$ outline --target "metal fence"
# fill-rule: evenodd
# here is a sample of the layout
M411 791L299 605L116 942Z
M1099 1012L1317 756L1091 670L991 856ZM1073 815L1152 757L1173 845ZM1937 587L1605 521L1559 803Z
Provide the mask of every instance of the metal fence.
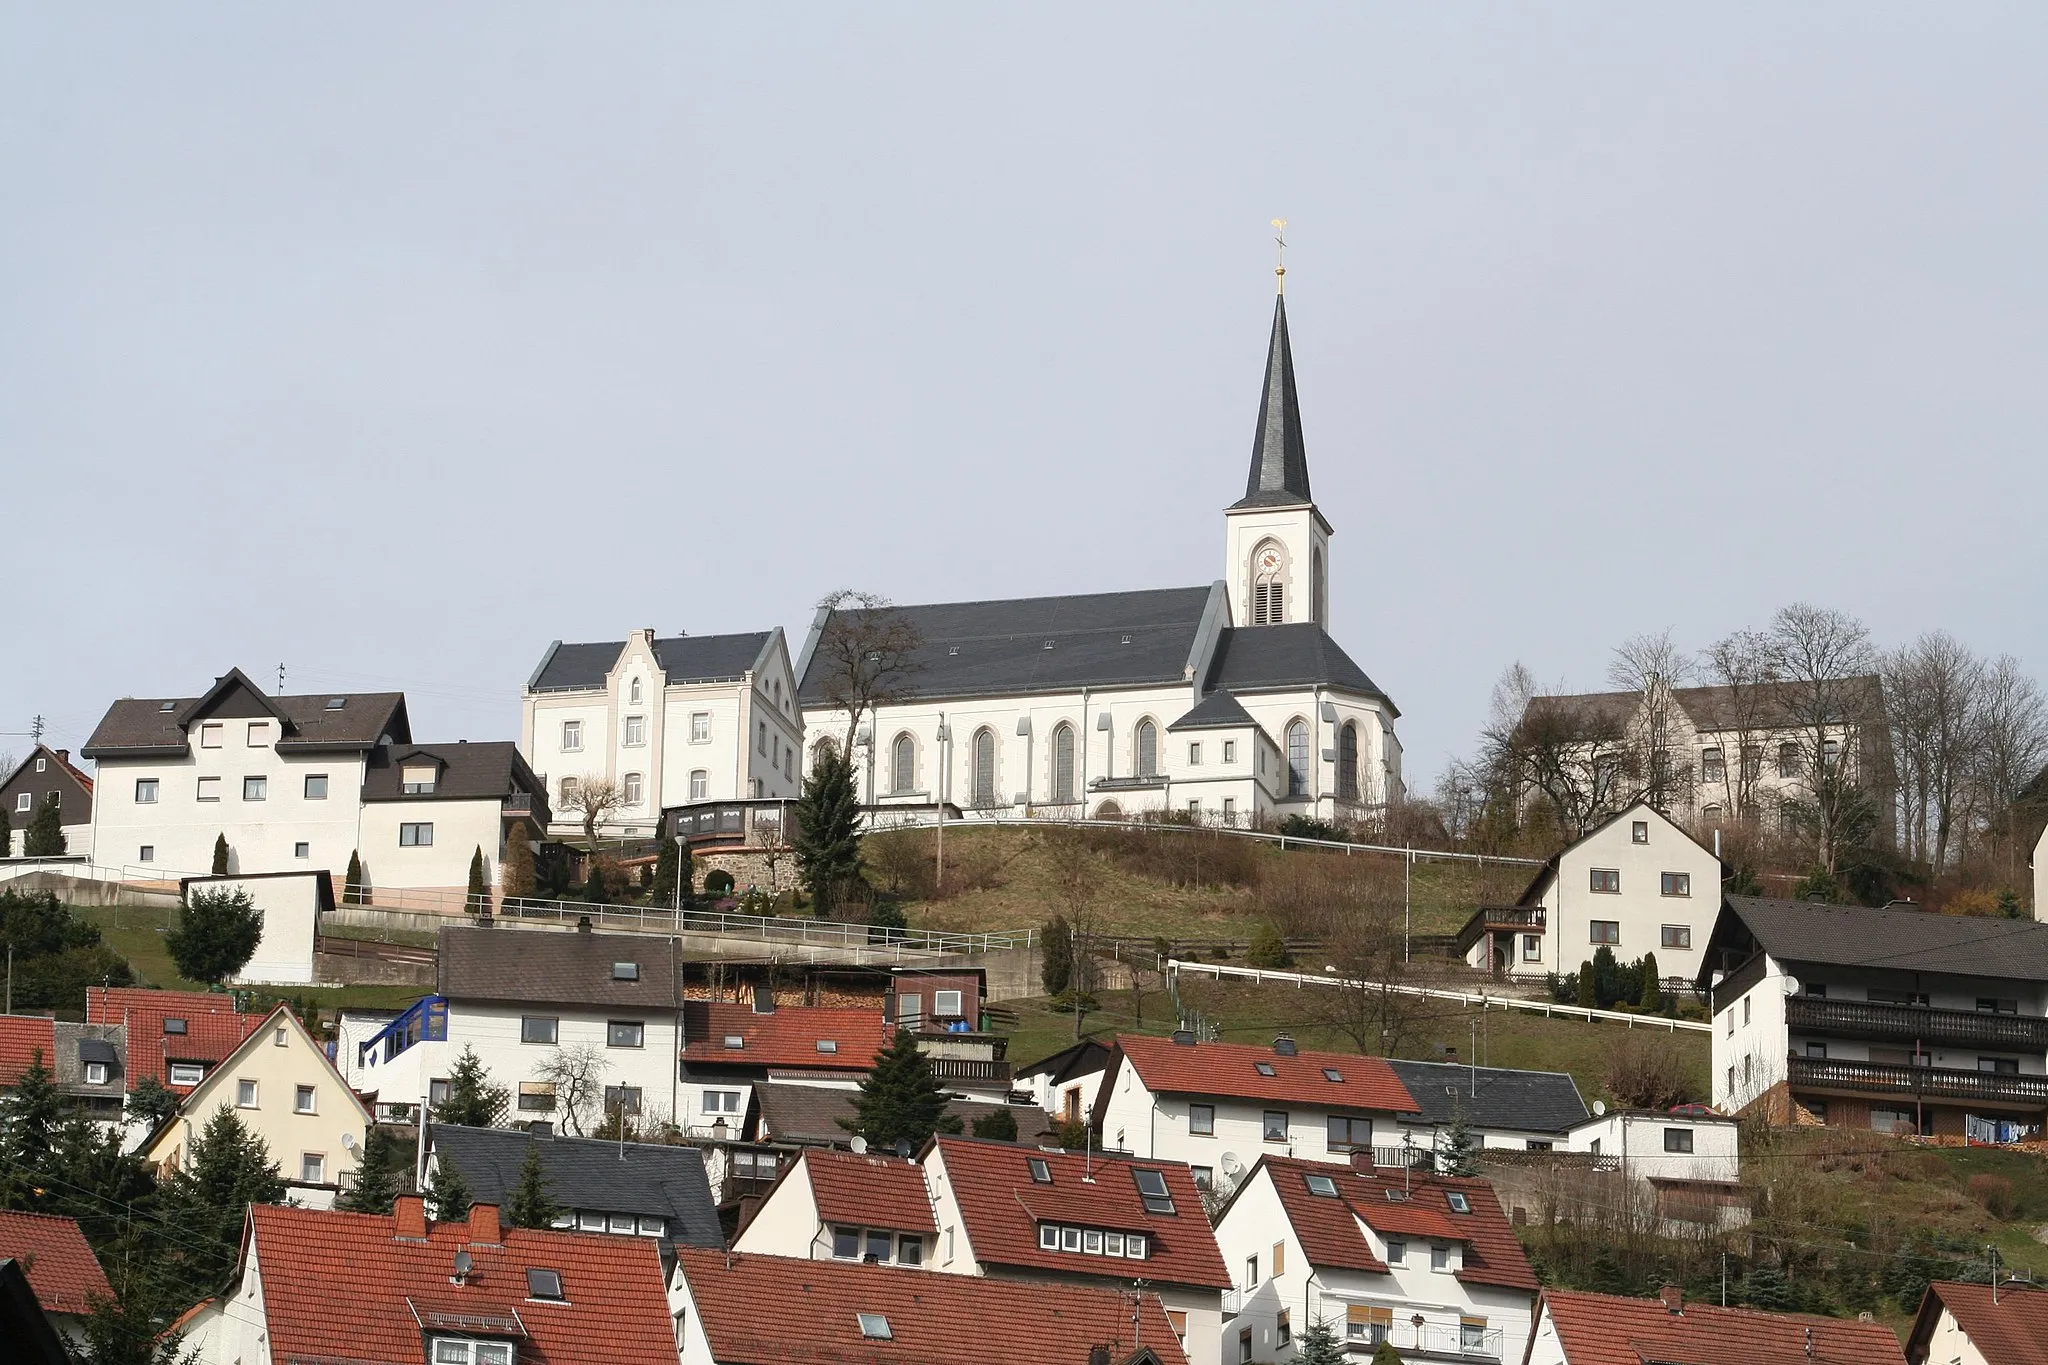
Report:
M1165 964L1171 983L1179 974L1208 975L1219 981L1227 977L1304 986L1313 985L1383 990L1413 998L1455 1002L1484 1009L1497 1008L1543 1014L1547 1017L1573 1018L1670 1031L1711 1032L1710 1023L1511 997L1373 982L1367 983L1331 976L1169 959Z

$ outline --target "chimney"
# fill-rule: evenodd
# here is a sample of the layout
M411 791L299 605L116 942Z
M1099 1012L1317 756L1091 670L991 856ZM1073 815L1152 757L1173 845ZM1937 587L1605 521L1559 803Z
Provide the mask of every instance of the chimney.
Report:
M1683 1288L1675 1285L1664 1285L1659 1292L1659 1298L1670 1315L1683 1316Z
M53 751L54 755L60 763L68 763L70 750L66 749L57 749Z
M1276 1037L1273 1044L1273 1050L1276 1055L1289 1057L1297 1055L1296 1043L1290 1034L1282 1034Z
M398 1196L394 1204L394 1239L424 1241L427 1237L427 1228L424 1196L414 1194Z
M1183 1046L1194 1046L1197 1042L1193 1031L1186 1029L1176 1029L1171 1036L1171 1041L1174 1045Z
M476 1203L471 1206L468 1222L468 1241L473 1244L488 1245L497 1245L501 1243L501 1235L498 1206L492 1204Z
M594 928L592 920L588 913L579 917L576 928L580 934L592 934Z
M1354 1169L1360 1170L1367 1175L1373 1175L1377 1169L1374 1151L1370 1148L1355 1148L1350 1151L1350 1163Z

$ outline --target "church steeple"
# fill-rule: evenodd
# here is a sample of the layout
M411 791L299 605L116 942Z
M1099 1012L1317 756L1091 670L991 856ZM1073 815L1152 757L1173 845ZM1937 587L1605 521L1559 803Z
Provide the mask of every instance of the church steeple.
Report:
M1246 493L1232 508L1298 505L1312 501L1283 295L1277 298Z

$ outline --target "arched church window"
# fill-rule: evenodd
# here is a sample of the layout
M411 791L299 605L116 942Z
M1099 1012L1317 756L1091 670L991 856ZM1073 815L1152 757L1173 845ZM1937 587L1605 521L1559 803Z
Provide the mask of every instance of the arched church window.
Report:
M1288 795L1292 798L1308 794L1310 777L1309 769L1310 757L1308 728L1304 720L1296 719L1286 729Z
M816 742L811 752L811 765L814 770L837 755L837 746L831 737L822 737Z
M1075 734L1072 725L1062 723L1056 729L1053 736L1052 800L1057 803L1067 803L1076 800Z
M1276 542L1266 541L1255 551L1252 563L1252 621L1254 625L1279 624L1285 621L1284 580L1285 554Z
M976 807L985 809L995 806L996 777L995 772L996 749L994 732L986 726L975 732L972 743L973 785L973 802Z
M898 734L892 745L892 793L900 794L912 792L916 787L915 742L908 733Z
M1358 728L1356 722L1348 722L1340 729L1338 752L1338 796L1340 800L1355 802L1359 800L1358 766L1359 750Z
M1312 612L1315 623L1327 628L1328 624L1327 590L1324 557L1321 548L1317 546L1312 553Z
M1147 719L1140 722L1135 731L1136 765L1136 776L1143 778L1156 777L1158 770L1158 732L1154 721Z

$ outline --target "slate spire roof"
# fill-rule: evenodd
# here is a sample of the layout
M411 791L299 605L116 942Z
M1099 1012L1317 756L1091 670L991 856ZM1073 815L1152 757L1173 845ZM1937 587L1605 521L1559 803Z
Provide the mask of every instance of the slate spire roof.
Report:
M1312 502L1305 449L1283 296L1277 298L1246 494L1234 507L1283 506Z

